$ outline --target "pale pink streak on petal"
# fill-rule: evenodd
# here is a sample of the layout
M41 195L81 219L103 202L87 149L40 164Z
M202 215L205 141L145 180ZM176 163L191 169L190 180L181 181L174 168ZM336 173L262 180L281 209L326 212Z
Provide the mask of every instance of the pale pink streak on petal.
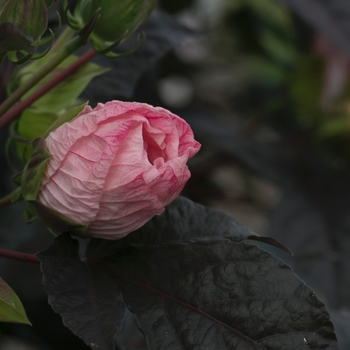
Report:
M101 199L101 204L99 213L96 219L88 229L89 235L98 234L100 232L114 228L114 232L112 237L117 237L122 234L123 235L130 227L134 227L135 219L136 218L138 222L146 222L155 215L161 213L164 209L163 203L160 202L155 194L150 191L148 186L144 181L142 175L140 175L129 183L114 189L110 191L106 191Z

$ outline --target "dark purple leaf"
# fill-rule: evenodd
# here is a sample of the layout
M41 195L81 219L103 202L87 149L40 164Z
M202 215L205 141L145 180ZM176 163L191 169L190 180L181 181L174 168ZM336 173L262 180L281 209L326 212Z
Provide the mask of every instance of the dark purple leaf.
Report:
M324 306L317 298L311 289L298 279L289 267L269 253L255 246L241 242L251 231L243 232L218 213L180 197L173 206L169 206L165 213L152 220L145 228L118 241L92 240L87 251L87 260L79 260L77 243L67 235L59 236L52 247L38 255L42 262L42 269L50 303L55 311L61 314L66 325L89 344L97 344L101 350L112 350L111 342L113 330L120 328L122 316L120 303L122 299L133 314L140 329L144 334L149 349L224 349L251 350L338 349L332 323ZM98 305L98 315L103 315L103 327L96 320L96 313L90 311ZM101 330L109 325L107 336L101 337ZM111 305L115 305L117 311L111 312Z
M211 208L193 202L185 197L180 196L166 207L165 211L162 215L156 216L142 227L126 236L122 240L111 242L106 247L105 240L94 240L94 254L96 258L102 257L108 255L110 251L111 254L130 245L153 245L183 242L213 241L222 240L230 240L238 242L249 239L263 242L272 245L290 253L290 251L282 244L271 238L258 236L228 215ZM97 248L100 244L102 246L101 251Z
M116 331L122 327L125 311L125 306L118 288L110 274L94 266L83 263L78 257L78 242L62 234L48 250L37 255L42 261L43 281L49 295L48 300L54 311L61 315L64 323L72 332L84 340L91 348L100 350L113 348L113 338Z

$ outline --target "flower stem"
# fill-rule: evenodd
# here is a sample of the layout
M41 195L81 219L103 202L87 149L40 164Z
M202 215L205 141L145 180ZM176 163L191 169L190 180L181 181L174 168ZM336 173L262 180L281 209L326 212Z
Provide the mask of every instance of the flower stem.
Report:
M80 47L86 42L79 36L75 36L61 51L57 51L57 55L44 65L30 78L14 92L6 99L0 107L0 115L2 115L12 107L24 94L34 86L65 59L76 51ZM0 116L0 121L2 118Z
M31 95L22 101L5 113L0 118L0 128L15 117L26 108L29 106L54 87L73 73L92 58L96 53L93 49L89 49L85 54L80 57L71 65L65 69L51 80L39 88Z
M6 206L11 204L13 203L12 201L14 197L20 193L21 189L22 188L18 188L6 196L2 198L0 198L0 207Z
M63 49L64 49L65 44L70 41L76 32L69 26L65 28L59 36L50 50L49 54L55 53Z
M21 252L4 249L1 249L0 247L0 256L8 258L15 260L23 261L33 263L40 263L40 261L35 255Z

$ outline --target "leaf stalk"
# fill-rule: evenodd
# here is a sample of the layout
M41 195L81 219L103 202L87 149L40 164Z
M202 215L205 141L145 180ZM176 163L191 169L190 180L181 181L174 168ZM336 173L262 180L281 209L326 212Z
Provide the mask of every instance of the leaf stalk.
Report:
M3 257L11 259L16 260L33 263L39 264L41 262L40 261L35 255L21 252L10 250L0 248L0 256Z
M65 69L56 76L51 80L39 88L32 94L5 113L0 117L0 128L6 124L14 118L25 109L57 85L64 80L92 58L97 54L92 48L80 57L71 65Z

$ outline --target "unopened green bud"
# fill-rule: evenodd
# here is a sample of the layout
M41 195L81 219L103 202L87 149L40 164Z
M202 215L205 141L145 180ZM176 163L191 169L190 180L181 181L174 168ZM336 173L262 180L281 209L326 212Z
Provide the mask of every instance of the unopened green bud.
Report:
M0 24L6 23L10 23L16 26L24 35L32 37L35 40L39 38L45 31L47 27L47 3L43 0L7 0L3 1L0 1Z
M75 29L82 29L90 20L98 10L100 16L91 33L90 38L97 50L101 50L114 42L125 40L147 19L157 4L157 0L80 0L75 7L73 14L75 25Z

